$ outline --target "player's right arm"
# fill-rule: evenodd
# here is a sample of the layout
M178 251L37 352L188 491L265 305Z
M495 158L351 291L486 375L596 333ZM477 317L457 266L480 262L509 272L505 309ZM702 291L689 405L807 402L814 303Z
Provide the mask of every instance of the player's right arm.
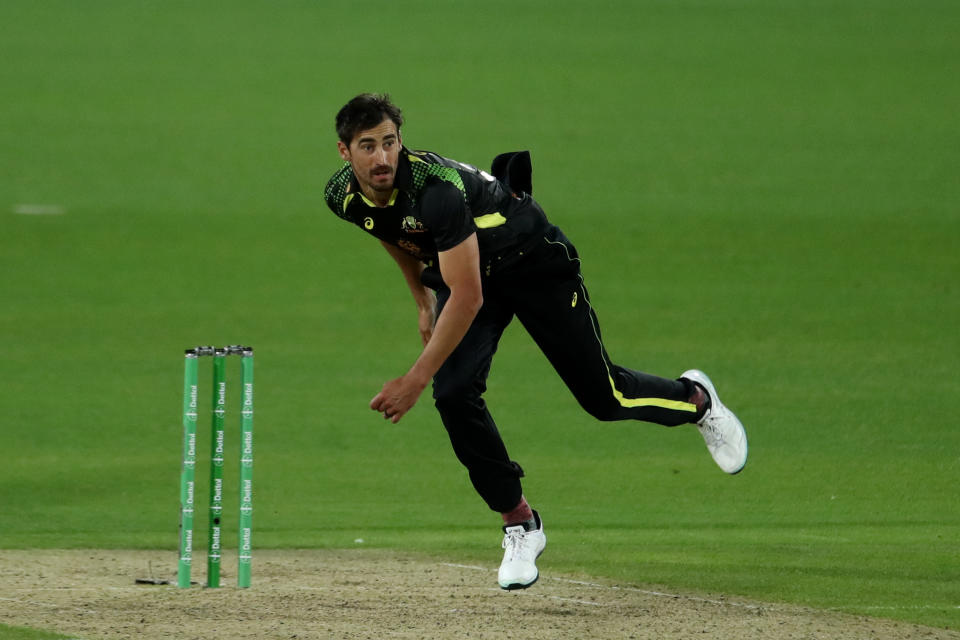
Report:
M418 325L423 345L426 346L431 338L436 319L436 298L433 291L421 283L420 277L425 265L417 259L401 250L397 247L381 240L381 243L398 265L410 290L416 304L418 312Z

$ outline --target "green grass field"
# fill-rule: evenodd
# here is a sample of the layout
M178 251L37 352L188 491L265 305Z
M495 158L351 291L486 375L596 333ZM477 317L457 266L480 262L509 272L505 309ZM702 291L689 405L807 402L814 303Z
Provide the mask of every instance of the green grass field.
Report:
M499 563L498 519L474 495L427 397L398 426L389 425L365 407L384 381L403 373L420 350L415 312L398 271L376 243L328 213L321 195L326 179L338 166L332 122L337 108L359 91L389 91L406 112L405 142L485 167L497 152L523 148L533 152L535 196L578 246L609 351L622 364L671 377L694 365L708 372L748 428L752 456L745 472L731 479L715 468L695 431L624 423L601 425L582 413L519 325L507 330L486 396L512 453L527 471L526 495L545 517L551 542L540 568L894 618L943 627L959 628L960 432L957 425L960 294L960 124L960 6L954 2L693 0L646 2L377 3L360 12L347 3L281 1L277 3L13 2L0 5L0 429L0 547L169 548L175 564L183 348L202 343L249 343L257 348L256 546L273 548L374 546L431 553L453 561Z
M68 640L68 636L64 635L21 627L13 627L6 625L0 624L0 636L5 640Z

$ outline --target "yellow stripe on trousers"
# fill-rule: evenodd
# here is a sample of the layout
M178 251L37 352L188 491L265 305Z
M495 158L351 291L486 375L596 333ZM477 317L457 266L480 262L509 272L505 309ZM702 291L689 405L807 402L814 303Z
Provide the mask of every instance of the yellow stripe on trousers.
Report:
M606 359L602 358L608 373L608 378L613 396L622 407L628 408L645 407L649 406L693 413L697 411L696 405L688 402L657 398L626 398L616 386L606 363ZM582 299L586 301L592 312L592 307L586 294L582 276L578 274ZM547 243L562 246L569 260L579 262L579 258L571 258L565 244L544 238ZM597 328L594 322L595 315L591 312L591 322L597 342L602 352L603 346L598 334Z
M629 408L652 406L673 410L696 413L696 405L683 401L670 400L661 398L627 398L617 389L613 380L608 373L608 378L614 396L622 407Z

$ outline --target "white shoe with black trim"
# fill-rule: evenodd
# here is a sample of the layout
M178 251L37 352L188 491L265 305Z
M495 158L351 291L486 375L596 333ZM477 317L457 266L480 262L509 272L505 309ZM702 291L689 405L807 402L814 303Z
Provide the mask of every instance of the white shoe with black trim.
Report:
M741 422L726 406L721 403L713 384L704 372L695 369L684 372L681 377L700 385L708 393L710 405L703 417L696 423L714 460L722 470L730 474L735 474L742 470L747 461L748 445L745 430Z
M528 529L522 524L502 527L505 533L502 545L505 551L503 559L498 572L498 581L501 588L505 590L524 589L532 585L538 580L539 574L536 564L536 560L542 553L546 544L546 537L543 530L543 525L538 513L534 510L535 529Z

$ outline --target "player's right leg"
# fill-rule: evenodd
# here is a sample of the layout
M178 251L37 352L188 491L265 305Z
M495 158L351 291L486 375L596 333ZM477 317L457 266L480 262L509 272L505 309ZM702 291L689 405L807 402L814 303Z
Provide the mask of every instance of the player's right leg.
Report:
M520 478L524 475L521 467L511 460L493 419L486 407L482 395L486 389L486 380L499 339L512 318L512 311L492 294L485 294L484 304L467 333L439 370L434 380L434 394L435 402L457 457L466 468L474 488L491 509L504 517L504 554L497 580L503 589L521 589L531 585L539 578L535 560L543 551L546 541L539 518L529 507L523 498ZM445 292L441 291L437 301L440 306L446 301Z
M485 296L484 304L462 340L434 376L433 391L434 401L458 459L466 468L473 486L490 508L499 512L509 511L517 505L522 495L520 480L522 469L510 459L495 423L482 396L486 389L486 380L500 337L513 316L507 307L498 304L494 296ZM438 313L440 313L449 293L443 289L438 294Z

